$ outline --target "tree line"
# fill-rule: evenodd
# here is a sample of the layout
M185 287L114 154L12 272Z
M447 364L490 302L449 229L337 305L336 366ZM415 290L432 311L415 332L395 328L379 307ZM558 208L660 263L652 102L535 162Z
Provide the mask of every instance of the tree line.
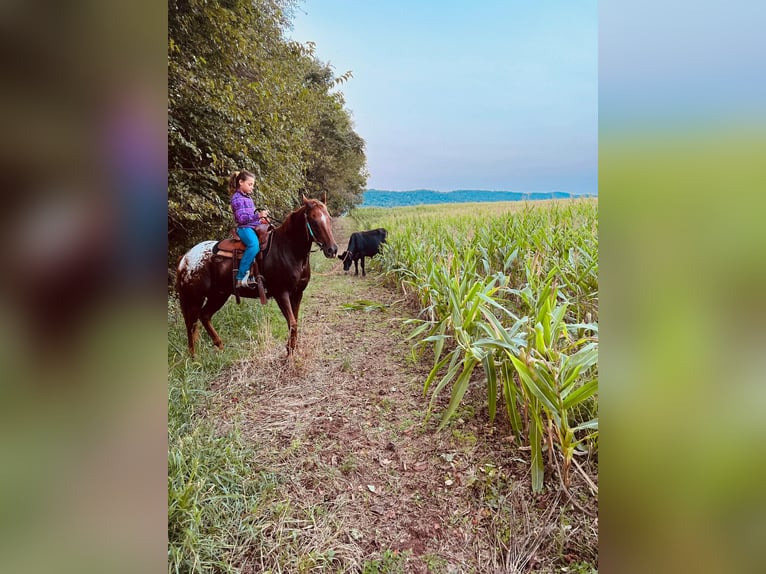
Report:
M301 194L316 198L326 191L330 213L337 214L361 203L367 180L365 142L356 132L339 86L351 78L351 71L337 76L330 65L316 59L313 43L302 44L285 38L298 0L168 0L168 221L169 267L173 267L178 256L196 242L221 236L232 226L226 182L232 171L244 168L256 174L255 203L268 207L278 219L296 206Z

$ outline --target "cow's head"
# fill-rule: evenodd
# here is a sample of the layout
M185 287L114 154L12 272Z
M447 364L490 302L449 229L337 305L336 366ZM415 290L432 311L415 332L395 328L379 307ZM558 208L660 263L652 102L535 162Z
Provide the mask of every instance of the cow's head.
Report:
M345 251L337 257L343 261L343 265L344 271L348 271L352 263L352 252L348 251Z

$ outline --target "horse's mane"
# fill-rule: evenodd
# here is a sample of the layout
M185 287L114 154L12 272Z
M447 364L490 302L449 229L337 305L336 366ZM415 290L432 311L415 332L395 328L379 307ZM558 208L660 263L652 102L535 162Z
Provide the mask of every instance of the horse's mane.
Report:
M308 207L306 204L301 204L285 216L280 225L274 228L273 233L274 237L280 237L280 241L286 241L295 246L302 245L304 241L308 244L312 243L306 228L305 218ZM313 202L318 200L309 200Z
M294 218L300 214L305 213L306 205L302 204L287 214L284 219L282 224L283 224Z

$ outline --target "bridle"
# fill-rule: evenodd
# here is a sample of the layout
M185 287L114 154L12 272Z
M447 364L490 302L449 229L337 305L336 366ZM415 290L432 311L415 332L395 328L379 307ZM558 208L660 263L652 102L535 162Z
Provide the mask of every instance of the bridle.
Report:
M308 214L308 209L304 213L308 232L310 240L314 242L319 246L321 250L325 250L326 245L318 239L313 230L310 221Z

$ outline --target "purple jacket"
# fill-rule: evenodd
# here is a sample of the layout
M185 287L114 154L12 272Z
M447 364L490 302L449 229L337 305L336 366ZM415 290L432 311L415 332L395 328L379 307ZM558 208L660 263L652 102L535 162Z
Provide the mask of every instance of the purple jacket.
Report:
M255 228L260 222L259 216L255 212L255 206L252 199L237 189L231 197L231 206L237 227L246 227Z

